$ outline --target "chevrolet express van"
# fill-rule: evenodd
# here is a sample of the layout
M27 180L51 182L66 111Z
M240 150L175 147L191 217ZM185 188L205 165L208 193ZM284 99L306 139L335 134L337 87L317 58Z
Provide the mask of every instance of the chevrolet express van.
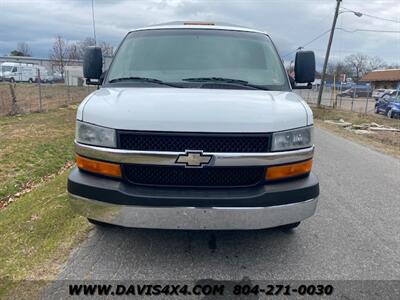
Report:
M225 24L186 22L177 22L132 30L126 35L115 54L109 69L103 71L101 49L96 47L87 48L84 59L84 75L88 84L95 84L100 87L82 101L77 112L75 148L76 152L76 166L68 177L68 190L72 207L95 224L113 224L127 227L177 229L257 229L276 227L293 228L315 213L319 191L318 178L312 173L313 153L313 114L305 101L293 92L293 88L310 88L315 76L315 60L313 52L305 51L296 53L295 79L289 80L279 55L269 35L262 31Z

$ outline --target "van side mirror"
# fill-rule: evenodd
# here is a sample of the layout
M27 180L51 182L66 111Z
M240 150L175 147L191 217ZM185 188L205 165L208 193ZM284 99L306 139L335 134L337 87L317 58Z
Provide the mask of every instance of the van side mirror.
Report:
M314 82L315 78L315 56L313 51L300 51L296 53L295 62L295 82L298 83L308 83L307 87L303 86L297 88L311 88L311 83Z
M83 59L83 74L86 79L86 84L91 85L100 85L101 83L100 78L102 74L103 61L102 56L102 52L100 47L90 46L85 51Z

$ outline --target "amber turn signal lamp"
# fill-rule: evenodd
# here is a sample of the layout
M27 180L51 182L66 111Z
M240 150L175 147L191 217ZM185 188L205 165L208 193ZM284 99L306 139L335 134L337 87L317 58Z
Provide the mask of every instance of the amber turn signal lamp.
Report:
M117 164L105 162L89 159L78 155L76 155L76 163L79 169L85 170L91 172L103 175L115 177L121 177L121 168L119 164Z
M272 167L268 167L265 178L267 180L276 180L288 178L297 176L309 173L311 171L312 167L312 159L306 161L298 163L284 165Z

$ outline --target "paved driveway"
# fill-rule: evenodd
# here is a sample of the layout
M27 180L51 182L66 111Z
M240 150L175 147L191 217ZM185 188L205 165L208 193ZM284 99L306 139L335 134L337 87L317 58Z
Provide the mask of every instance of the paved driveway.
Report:
M169 279L197 281L201 279L230 280L241 280L246 277L252 280L292 279L307 280L317 279L321 280L348 279L400 279L400 160L384 155L320 129L315 129L316 138L315 173L319 176L321 192L318 209L315 216L305 221L294 231L289 233L278 230L250 231L219 231L213 232L187 231L140 230L117 228L95 229L90 236L71 256L65 268L60 275L60 279L119 279L142 280Z

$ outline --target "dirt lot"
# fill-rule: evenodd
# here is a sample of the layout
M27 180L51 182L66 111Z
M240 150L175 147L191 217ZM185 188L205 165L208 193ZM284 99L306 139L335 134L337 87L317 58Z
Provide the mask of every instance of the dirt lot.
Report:
M354 113L336 109L312 107L316 123L318 126L326 128L350 139L355 140L383 152L400 157L400 132L393 132L385 131L368 134L358 134L344 128L323 122L327 120L338 120L342 119L347 122L357 125L365 123L375 123L389 127L400 129L400 119L390 119L382 115L372 114L374 115Z
M39 87L37 84L19 83L15 84L5 83L0 83L0 116L29 113L30 112L45 111L74 103L80 102L90 93L94 90L94 87L89 87L67 86L63 84L43 84Z

